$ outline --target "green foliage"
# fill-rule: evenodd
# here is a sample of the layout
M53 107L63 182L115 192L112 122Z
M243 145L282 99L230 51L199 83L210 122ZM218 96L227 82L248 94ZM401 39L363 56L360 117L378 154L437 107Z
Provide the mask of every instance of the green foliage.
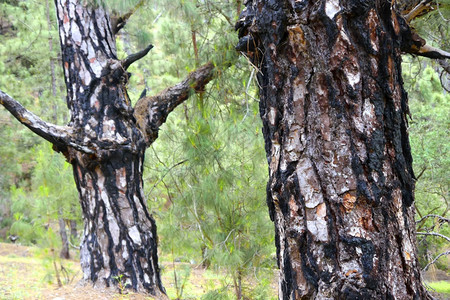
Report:
M50 31L47 23L45 1L1 1L0 6L0 26L2 30L0 34L0 85L1 89L17 99L28 108L47 120L57 115L59 120L67 119L67 112L59 110L58 107L64 107L63 101L64 83L61 68L56 68L56 75L55 82L58 93L54 96L51 91L50 61L52 60L58 66L57 60L59 44L53 10L50 14ZM35 163L32 154L32 148L43 141L13 118L9 113L2 109L0 113L0 167L2 171L0 175L0 216L3 220L0 227L9 226L14 221L13 214L10 210L12 205L11 201L10 186L14 185L24 189L29 189L31 172ZM53 51L49 50L49 37L53 38Z
M50 60L52 60L57 64L57 58L59 51L59 40L53 11L50 12L51 22L49 31L46 16L46 6L44 1L20 1L20 5L16 6L6 3L0 3L0 18L12 25L5 35L0 35L0 57L7 57L0 64L0 86L14 97L18 99L25 105L33 105L42 111L35 111L43 118L51 116L47 112L55 104L59 106L63 105L64 82L61 68L56 69L58 93L55 98L51 93ZM49 51L49 37L53 42L53 51Z
M14 215L15 220L10 229L10 234L17 235L21 244L37 244L41 247L40 256L46 271L43 280L51 284L55 277L59 283L70 283L74 276L68 266L64 267L56 249L61 249L61 240L55 228L56 222L59 218L68 219L79 219L78 197L72 175L71 166L65 162L63 157L52 150L50 144L46 143L36 147L33 152L36 162L31 177L32 184L29 190L12 186L11 190L12 200L11 210Z
M418 214L417 219L432 214L445 216L449 209L448 197L450 180L450 165L448 136L450 108L450 94L444 92L437 72L431 65L425 66L419 61L410 60L403 65L411 72L404 74L407 84L412 118L410 122L410 138L414 162L413 166L417 177L416 188L416 209ZM444 239L437 237L419 237L419 254L422 267L440 253L444 252L446 244ZM449 236L450 232L448 223L441 223L435 218L429 218L418 224L418 231L434 231ZM445 255L437 262L437 266L445 270L448 269Z
M250 294L258 285L246 290L247 277L252 278L263 267L273 267L273 262L270 258L274 251L273 226L268 216L265 201L265 191L267 168L258 113L258 103L246 93L256 93L255 87L238 78L250 78L248 63L238 56L234 49L236 35L229 21L236 19L234 3L225 3L218 12L213 2L185 1L163 1L139 12L128 23L120 38L122 50L134 52L139 49L127 49L127 43L138 45L140 37L135 33L148 30L147 37L153 37L154 48L145 59L136 63L136 68L131 71L135 80L129 85L129 92L135 100L145 86L153 94L177 82L197 66L207 61L214 61L221 75L215 81L210 83L207 92L198 96L194 96L170 115L165 125L160 129L159 138L147 152L145 174L149 204L157 220L162 253L173 252L172 259L204 265L219 272L225 272L232 284L242 276L245 293ZM220 293L215 285L213 295ZM143 18L154 22L143 22Z
M433 213L442 214L446 208L442 206L442 200L448 197L448 189L450 181L450 163L449 152L450 148L447 135L450 123L448 117L450 114L450 109L448 105L450 101L450 94L443 93L437 74L432 68L428 66L421 73L419 78L413 84L410 94L410 107L412 116L410 136L414 154L414 165L417 175L421 175L417 182L416 198L417 198L419 211L426 210L421 214Z
M410 123L410 135L414 164L414 169L417 177L416 188L416 208L419 219L428 214L433 214L447 217L450 206L448 201L449 195L449 169L450 165L449 152L450 148L448 140L450 107L449 109L450 96L449 92L450 84L448 73L443 70L443 62L416 58L408 58L404 64L404 75L409 96L412 119ZM426 40L427 44L448 51L450 45L448 19L450 19L450 1L446 0L436 1L437 9L421 18L417 18L414 22L414 26L418 33ZM428 236L418 236L420 262L423 267L435 257L446 250L448 246L443 238ZM428 218L418 224L417 231L433 231L450 237L449 224L441 222L434 218ZM444 256L437 261L436 266L444 270L448 270L448 258Z
M10 233L20 237L20 242L24 244L33 243L38 243L44 247L54 247L60 243L53 240L51 229L54 225L54 221L61 217L65 219L80 219L80 215L78 205L78 195L74 184L71 166L65 162L63 157L52 150L50 144L46 143L36 147L33 152L36 159L36 164L32 172L31 179L32 184L29 191L22 188L11 187L11 193L12 199L11 210L15 218L15 220L10 229Z
M167 125L161 132L160 140L154 144L153 149L148 155L147 167L154 172L147 172L147 176L157 179L167 175L151 189L149 198L161 204L161 209L157 214L160 226L161 246L163 250L176 244L176 255L187 258L188 254L200 263L225 270L233 279L240 275L249 275L263 267L273 267L269 258L273 251L273 227L267 215L265 203L265 187L267 172L261 138L258 134L260 123L259 118L255 113L245 118L241 112L238 117L230 109L226 115L211 111L211 103L213 99L199 99L189 107L188 120L181 121L176 118L170 118ZM185 162L172 168L166 165L165 161ZM151 207L155 207L155 203L151 202Z
M206 293L201 299L204 300L229 300L233 299L227 292L227 290L223 288L218 289L214 290L213 290Z

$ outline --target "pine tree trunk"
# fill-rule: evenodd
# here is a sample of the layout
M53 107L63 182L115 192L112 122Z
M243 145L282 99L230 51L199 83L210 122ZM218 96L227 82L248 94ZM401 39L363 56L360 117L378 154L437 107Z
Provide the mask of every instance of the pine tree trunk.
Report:
M105 163L100 163L94 168L84 166L79 162L74 162L76 181L80 194L85 225L81 246L81 263L85 278L95 282L106 283L107 287L118 276L122 276L123 282L137 290L146 290L154 294L157 290L164 291L160 281L157 253L157 239L155 222L149 214L144 200L142 180L143 160L143 151L139 154L128 153L119 151Z
M79 192L85 226L81 244L81 261L85 280L100 286L116 285L148 293L157 298L167 298L161 282L157 256L157 239L155 222L147 210L143 192L142 175L145 149L149 147L158 136L159 129L171 112L194 92L203 92L206 85L216 74L214 64L207 63L190 73L184 80L154 96L142 96L132 108L125 88L131 74L125 71L132 63L144 57L151 49L152 45L119 61L116 54L115 34L122 28L137 7L142 5L142 0L128 13L121 16L113 15L112 20L101 4L89 1L73 0L55 0L61 45L62 63L67 91L67 104L71 114L70 122L65 126L60 126L43 121L6 93L0 89L0 103L19 121L35 133L53 144L55 150L62 153L73 166L75 181Z
M422 285L417 256L414 215L414 178L411 153L407 131L407 96L402 86L400 53L404 31L402 20L393 11L390 3L383 1L268 1L255 0L249 1L238 25L241 39L236 49L246 52L259 68L260 106L270 176L267 188L267 201L272 219L275 225L277 254L280 271L279 299L423 299L428 296Z
M156 225L147 210L144 198L142 176L144 155L146 144L144 136L137 128L125 87L129 75L124 69L117 58L114 37L110 24L109 17L101 7L84 6L76 1L56 0L61 42L63 64L68 95L67 101L71 114L70 127L74 128L79 140L90 151L83 152L70 148L62 150L73 165L76 184L79 192L85 226L81 244L81 263L85 279L101 286L112 286L120 280L127 287L159 296L165 293L161 283L158 264Z

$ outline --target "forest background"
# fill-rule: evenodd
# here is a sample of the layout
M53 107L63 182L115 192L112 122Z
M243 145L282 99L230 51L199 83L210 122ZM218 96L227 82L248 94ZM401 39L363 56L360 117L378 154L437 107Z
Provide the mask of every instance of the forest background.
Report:
M169 266L173 284L167 285L170 298L187 298L196 296L190 281L198 280L191 273L197 267L210 271L211 280L205 282L202 293L205 299L230 299L241 293L249 299L268 299L277 295L272 286L276 276L276 267L273 225L269 218L265 201L267 170L258 104L258 93L255 70L246 58L235 51L237 35L233 28L241 9L241 1L201 1L193 0L127 1L109 0L108 5L111 10L125 12L138 7L117 39L119 58L136 52L152 43L154 47L147 57L132 65L129 70L132 74L127 87L131 101L136 102L143 94L152 95L178 82L202 63L212 61L218 68L218 75L202 94L196 95L175 110L160 130L159 137L146 153L144 184L149 208L158 225L161 267ZM82 229L81 214L71 166L45 142L17 122L4 109L0 110L0 241L37 246L46 271L44 277L34 279L63 283L73 277L67 262L59 256L77 258L78 237ZM422 268L449 273L448 213L449 171L448 143L450 86L448 63L404 55L403 74L411 111L410 134L416 177L416 198L418 243ZM64 126L69 118L65 102L65 88L60 59L60 50L53 4L47 1L0 0L0 87L44 119ZM450 1L438 1L439 9L415 21L414 27L428 43L442 49L450 49L449 33ZM443 289L450 290L448 282Z

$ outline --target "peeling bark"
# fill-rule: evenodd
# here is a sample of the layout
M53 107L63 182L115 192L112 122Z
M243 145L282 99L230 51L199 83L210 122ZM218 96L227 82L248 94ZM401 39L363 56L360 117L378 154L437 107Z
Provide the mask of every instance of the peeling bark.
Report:
M269 181L267 187L267 201L271 218L275 225L277 254L280 271L279 299L424 299L428 296L422 284L417 256L414 215L414 177L407 128L408 103L401 76L402 31L396 14L387 1L330 0L326 1L271 1L249 0L237 26L240 39L237 49L245 52L259 69L260 107L269 171Z

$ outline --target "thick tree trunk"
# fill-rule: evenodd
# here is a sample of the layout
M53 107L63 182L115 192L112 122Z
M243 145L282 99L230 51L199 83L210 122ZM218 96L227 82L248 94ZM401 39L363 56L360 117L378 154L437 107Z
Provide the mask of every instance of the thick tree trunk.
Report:
M147 210L144 198L142 177L144 154L146 146L143 134L137 129L125 87L129 75L116 56L115 40L110 26L109 17L101 7L86 7L76 1L57 0L56 5L60 32L63 64L68 94L67 102L71 113L70 127L75 128L76 140L89 149L88 153L78 151L71 148L62 150L73 165L76 184L79 192L85 226L81 244L81 262L85 280L93 281L96 285L108 286L116 284L119 279L127 286L159 296L165 293L161 283L158 264L156 225Z
M128 286L138 290L145 290L155 295L164 291L160 281L157 253L157 239L155 222L148 213L144 199L142 177L144 153L136 154L118 151L111 158L93 168L85 166L79 162L74 162L76 182L79 190L85 224L84 232L81 245L81 263L85 278L108 286L119 276Z
M251 57L259 68L260 106L270 176L267 188L267 200L271 217L275 224L277 253L280 272L279 299L425 299L427 294L421 283L416 246L413 197L414 181L412 160L407 131L407 96L402 86L400 50L405 28L387 1L268 1L254 0L247 3L247 8L237 26L240 30L240 41L237 48Z
M215 69L212 63L207 63L189 74L184 80L155 96L140 98L133 110L127 94L126 85L130 75L126 70L132 63L145 56L152 47L151 45L141 51L122 60L117 59L114 35L121 29L132 14L145 1L140 1L131 11L122 16L114 16L113 24L101 5L89 1L69 0L55 0L61 45L62 62L67 90L67 103L72 118L67 126L59 126L43 121L6 93L0 90L0 103L18 120L38 135L52 143L56 151L62 152L73 166L75 179L79 193L85 226L81 244L81 259L84 279L102 287L119 283L123 286L150 293L158 298L167 298L161 283L157 257L157 244L156 225L147 210L143 193L142 173L145 149L157 138L159 128L173 109L187 99L192 92L202 92L207 84L215 75Z

